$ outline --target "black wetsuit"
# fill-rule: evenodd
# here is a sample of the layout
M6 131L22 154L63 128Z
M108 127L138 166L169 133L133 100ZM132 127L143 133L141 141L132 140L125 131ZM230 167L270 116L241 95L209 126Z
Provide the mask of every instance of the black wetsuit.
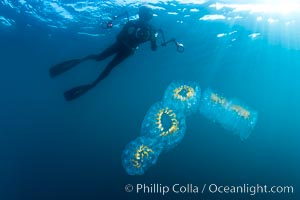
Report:
M92 55L87 57L87 59L92 59L98 61L103 60L113 55L115 55L114 57L99 76L92 84L95 85L105 78L109 74L113 68L119 64L131 55L132 55L139 45L149 41L151 45L151 48L154 52L157 48L156 40L157 36L157 33L153 27L146 22L138 20L133 20L135 21L130 21L126 24L118 35L115 43L113 44L98 55Z
M104 60L110 56L115 55L95 81L89 84L77 86L65 92L64 95L66 100L69 101L77 98L89 90L94 87L101 81L110 73L112 69L134 53L134 52L139 45L146 42L150 42L152 51L157 49L156 39L157 33L153 27L146 22L139 20L129 21L123 28L117 37L116 42L99 54L86 56L85 58L81 59L74 59L63 62L56 65L52 67L49 71L52 78L70 69L84 61L92 59L98 61Z

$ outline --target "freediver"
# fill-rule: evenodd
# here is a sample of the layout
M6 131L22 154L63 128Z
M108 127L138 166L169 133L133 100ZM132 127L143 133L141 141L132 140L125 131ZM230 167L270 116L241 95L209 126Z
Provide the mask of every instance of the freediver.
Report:
M69 60L51 67L49 71L51 77L54 77L63 73L69 70L84 61L91 60L97 61L101 61L113 55L115 55L98 77L97 79L92 82L92 83L75 87L65 92L64 96L67 101L70 101L79 97L94 87L105 78L108 76L112 69L125 60L125 59L134 54L135 51L140 44L144 43L149 41L151 45L151 50L154 51L157 49L157 31L154 27L149 24L149 22L153 17L153 10L148 5L144 5L139 8L138 16L140 17L136 20L128 21L117 36L116 41L109 47L99 54L89 55L81 59L77 59Z

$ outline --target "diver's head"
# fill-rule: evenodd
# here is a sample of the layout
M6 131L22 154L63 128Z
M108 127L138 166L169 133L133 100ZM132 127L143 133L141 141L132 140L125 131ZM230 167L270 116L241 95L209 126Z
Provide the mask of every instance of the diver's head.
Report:
M146 22L152 19L153 17L153 11L149 6L145 5L144 5L140 7L139 10L139 18L141 21L145 21Z

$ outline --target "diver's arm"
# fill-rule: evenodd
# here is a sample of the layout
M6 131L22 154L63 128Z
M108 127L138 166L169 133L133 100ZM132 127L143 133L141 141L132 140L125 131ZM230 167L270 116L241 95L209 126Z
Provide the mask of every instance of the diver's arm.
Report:
M150 39L151 45L151 49L152 51L156 51L157 49L157 38L158 34L159 33L156 32L152 33L151 40Z

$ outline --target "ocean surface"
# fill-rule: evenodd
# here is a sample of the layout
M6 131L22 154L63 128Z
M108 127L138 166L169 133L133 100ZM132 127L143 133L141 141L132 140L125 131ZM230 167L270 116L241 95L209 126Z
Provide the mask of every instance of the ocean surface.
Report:
M299 199L300 179L300 105L300 50L300 1L250 1L226 0L214 1L206 0L150 1L120 0L116 1L32 0L1 0L0 5L0 110L0 200L55 200L164 199L197 199L201 200L218 199ZM140 176L129 176L122 166L121 155L127 143L139 136L143 119L150 106L161 99L168 85L175 80L195 81L204 89L211 88L230 98L239 99L258 112L257 124L247 140L241 141L239 137L198 113L188 117L186 134L182 142L175 149L161 155L156 164ZM186 47L184 53L178 53L174 44L158 48L157 52L150 51L150 44L144 44L129 58L114 69L108 77L93 89L78 99L67 103L63 96L64 91L81 84L87 84L94 80L111 59L100 62L89 61L55 78L49 78L49 67L69 59L80 58L90 54L99 53L111 44L127 19L122 17L113 21L113 27L108 29L101 27L117 15L128 12L131 20L137 18L138 7L147 2L153 7L155 15L151 22L155 27L163 29L167 39L175 38ZM204 185L237 186L242 185L293 186L293 193L260 193L251 196L249 192L244 194L201 192ZM139 184L166 186L171 187L175 184L199 186L199 193L169 193L164 195L152 192L125 192L126 184L132 184L134 188Z

